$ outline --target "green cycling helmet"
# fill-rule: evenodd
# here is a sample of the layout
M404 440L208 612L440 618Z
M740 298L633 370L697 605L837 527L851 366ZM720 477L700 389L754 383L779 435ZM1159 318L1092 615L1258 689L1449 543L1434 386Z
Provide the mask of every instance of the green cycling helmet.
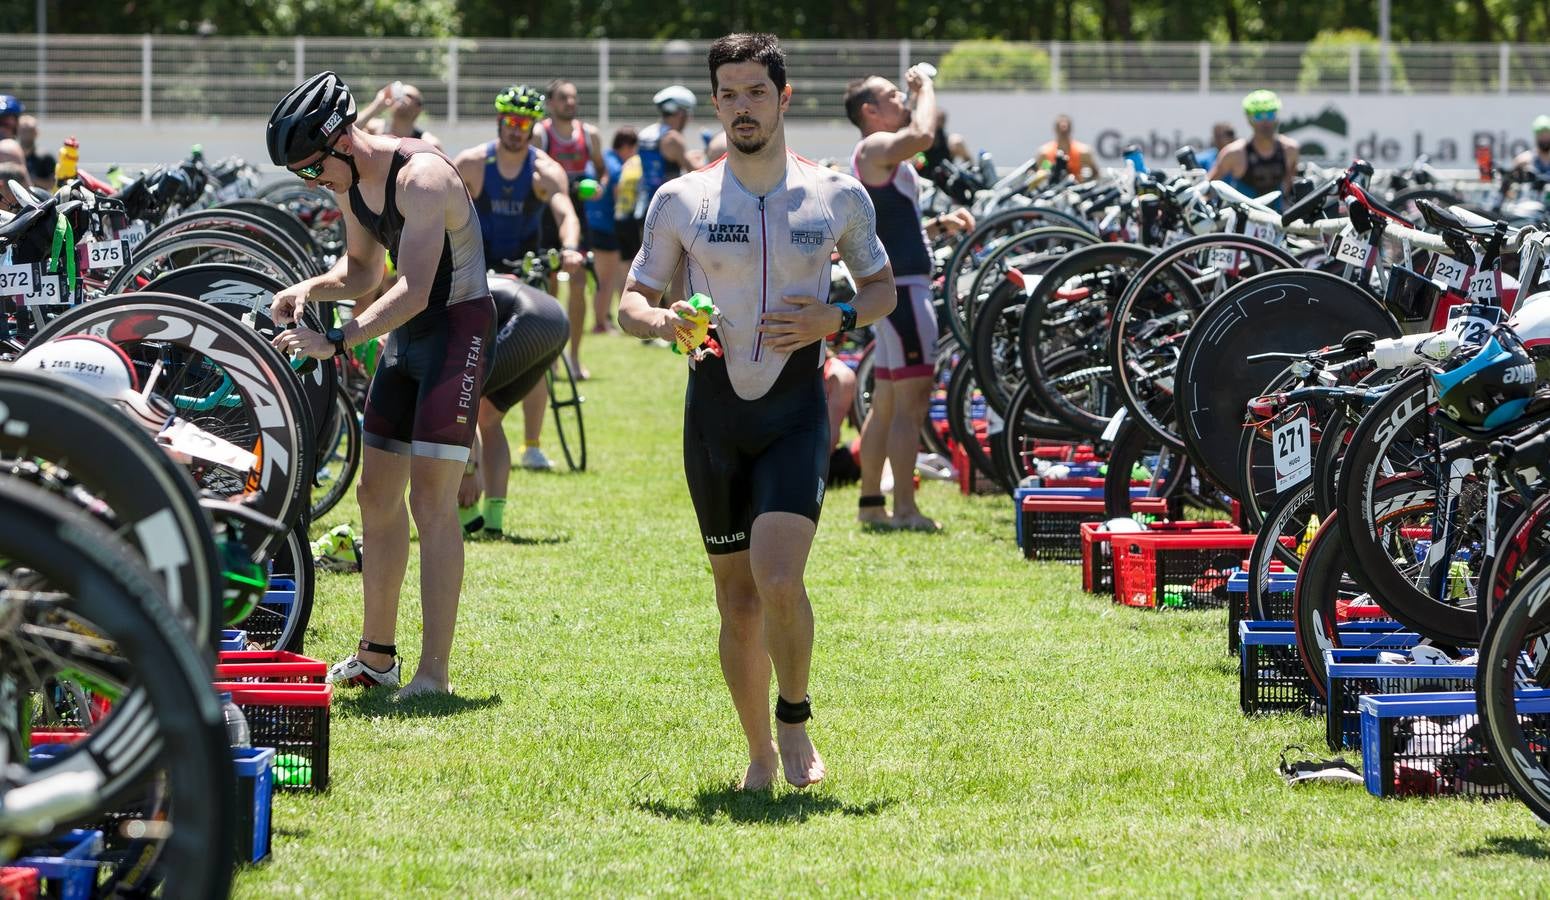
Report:
M545 114L545 95L539 91L526 85L514 85L501 92L495 100L495 107L498 113L520 115L540 120Z
M1280 99L1274 92L1267 90L1256 90L1247 95L1243 101L1243 109L1246 115L1253 117L1258 115L1273 114L1279 111L1282 105Z
M1536 134L1545 131L1550 131L1550 115L1540 115L1534 119L1532 126L1532 132Z

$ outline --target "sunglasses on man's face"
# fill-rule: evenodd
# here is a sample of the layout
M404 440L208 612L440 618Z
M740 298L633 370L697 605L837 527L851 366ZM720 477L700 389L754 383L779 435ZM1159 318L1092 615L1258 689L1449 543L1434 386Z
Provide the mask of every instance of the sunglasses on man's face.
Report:
M524 131L530 130L537 120L533 118L514 114L505 114L500 117L500 123L505 127L518 129Z
M316 180L321 176L327 158L331 156L343 159L347 158L345 154L338 153L332 146L327 146L315 161L307 165L289 170L304 180Z
M1274 122L1277 118L1277 112L1261 112L1255 113L1250 116L1250 120L1257 122Z

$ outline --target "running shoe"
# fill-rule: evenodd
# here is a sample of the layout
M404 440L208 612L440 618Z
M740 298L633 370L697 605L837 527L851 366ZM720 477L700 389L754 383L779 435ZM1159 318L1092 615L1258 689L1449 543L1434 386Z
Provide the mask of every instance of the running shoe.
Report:
M519 463L523 469L547 471L556 469L557 465L538 447L527 447L523 453Z
M392 667L385 671L378 671L366 665L353 654L331 667L326 677L326 682L330 684L340 684L364 687L379 687L398 688L400 684L400 676L401 668L399 660L395 658Z

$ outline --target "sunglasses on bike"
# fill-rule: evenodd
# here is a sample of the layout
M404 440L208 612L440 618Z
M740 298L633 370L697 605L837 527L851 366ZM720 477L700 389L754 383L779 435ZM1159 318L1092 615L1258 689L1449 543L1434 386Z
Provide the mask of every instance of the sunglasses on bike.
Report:
M325 146L322 154L313 162L301 167L288 170L305 180L315 180L321 176L326 159L330 156L341 159L348 159L347 155L338 152L331 146Z
M500 124L509 128L514 128L525 131L530 130L532 126L536 123L537 119L516 114L504 114L500 116Z

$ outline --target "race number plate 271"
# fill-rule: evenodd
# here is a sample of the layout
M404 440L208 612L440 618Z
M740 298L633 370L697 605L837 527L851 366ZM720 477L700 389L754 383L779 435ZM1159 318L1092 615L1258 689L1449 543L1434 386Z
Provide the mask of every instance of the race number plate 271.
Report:
M1304 415L1275 428L1272 436L1277 494L1283 493L1312 475L1311 432L1308 416Z

